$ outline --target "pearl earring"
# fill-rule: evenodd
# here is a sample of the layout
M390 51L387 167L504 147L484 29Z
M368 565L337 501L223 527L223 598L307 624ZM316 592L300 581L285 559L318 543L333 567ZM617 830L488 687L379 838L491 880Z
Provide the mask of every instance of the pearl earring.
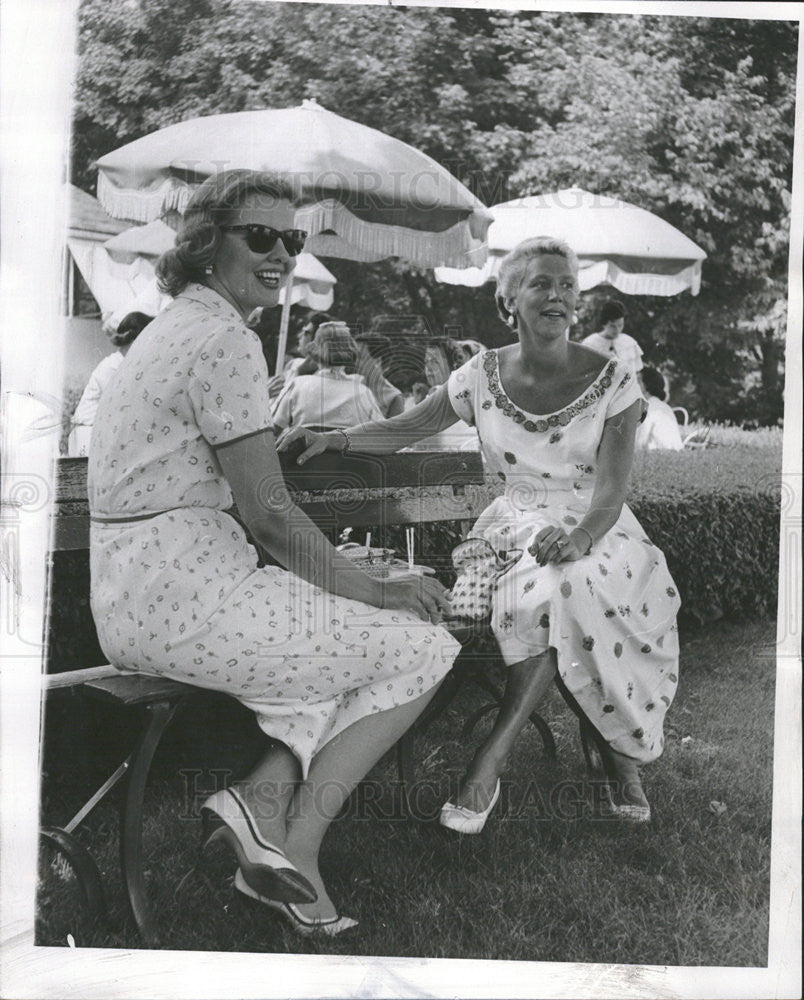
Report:
M213 269L212 265L207 265L204 269L205 276L206 275L212 275L213 271Z
M515 326L516 320L514 315L509 315L507 320L507 324L512 328Z

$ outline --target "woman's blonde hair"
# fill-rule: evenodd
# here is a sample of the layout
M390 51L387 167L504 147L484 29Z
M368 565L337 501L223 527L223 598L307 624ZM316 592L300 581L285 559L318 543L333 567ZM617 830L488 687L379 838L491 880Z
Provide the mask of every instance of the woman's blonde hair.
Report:
M547 236L539 236L522 241L501 260L497 276L497 286L495 296L498 311L504 322L508 322L509 318L515 315L505 306L505 300L511 300L515 297L525 273L529 261L539 256L554 255L564 257L569 263L577 280L579 265L577 255L567 243L559 239Z
M174 247L162 254L157 263L156 270L159 288L170 296L176 296L191 282L204 282L206 268L213 264L222 236L220 227L250 194L257 194L264 197L267 208L279 199L297 203L297 195L290 181L282 176L242 169L220 172L207 178L193 194L185 210Z
M307 348L307 354L322 367L347 366L355 366L359 352L357 344L353 337L334 321L330 321L321 324L318 328L312 341Z

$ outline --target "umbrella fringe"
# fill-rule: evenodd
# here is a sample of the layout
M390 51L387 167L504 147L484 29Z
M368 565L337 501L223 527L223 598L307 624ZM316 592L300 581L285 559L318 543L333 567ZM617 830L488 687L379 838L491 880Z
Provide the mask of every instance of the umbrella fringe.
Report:
M485 259L486 246L473 237L469 220L464 220L438 233L364 221L335 199L328 199L298 209L297 223L313 235L315 245L309 248L313 253L368 262L396 256L422 267L448 266L460 268L480 263ZM147 190L118 188L101 170L98 179L98 198L106 212L113 217L143 223L153 221L171 210L183 212L194 190L193 186L175 178L169 178L157 187Z
M664 297L674 296L688 290L694 296L698 295L701 287L702 261L693 261L672 274L665 274L653 272L628 272L611 261L585 261L582 256L580 260L579 283L582 292L602 284L607 284L623 294L632 295L648 295ZM480 287L486 283L496 280L502 255L495 255L481 268L457 269L450 267L435 267L435 277L438 282L469 287Z

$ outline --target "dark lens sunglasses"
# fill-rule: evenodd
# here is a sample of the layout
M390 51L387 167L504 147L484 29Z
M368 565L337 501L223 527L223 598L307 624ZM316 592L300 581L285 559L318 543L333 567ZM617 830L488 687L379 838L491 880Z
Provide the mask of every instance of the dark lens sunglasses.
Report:
M288 255L294 257L301 253L308 235L306 231L295 229L280 231L261 224L242 224L244 225L220 226L221 230L225 232L245 232L247 246L253 253L264 254L269 252L275 247L277 240L281 240Z

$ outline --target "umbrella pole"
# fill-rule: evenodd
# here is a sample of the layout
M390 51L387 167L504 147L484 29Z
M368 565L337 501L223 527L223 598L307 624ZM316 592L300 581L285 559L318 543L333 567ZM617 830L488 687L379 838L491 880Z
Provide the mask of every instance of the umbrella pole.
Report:
M285 295L282 310L277 355L275 375L282 372L284 365L290 314L293 284L293 276L292 273L285 287Z

